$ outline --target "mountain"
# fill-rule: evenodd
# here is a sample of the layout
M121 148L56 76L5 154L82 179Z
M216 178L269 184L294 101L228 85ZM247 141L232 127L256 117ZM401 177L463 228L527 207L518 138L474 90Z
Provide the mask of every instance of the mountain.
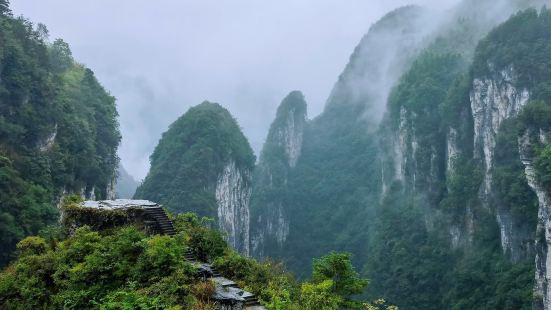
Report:
M117 170L117 177L115 189L117 199L118 198L132 198L139 184L126 170L122 164L120 164Z
M157 201L173 212L193 212L216 219L220 229L225 233L230 245L244 253L249 252L249 207L251 192L251 182L255 161L255 157L247 140L243 135L237 123L227 110L215 103L205 102L190 109L170 126L169 130L165 132L151 156L151 168L146 178L136 191L135 198Z
M254 256L281 259L300 276L308 276L308 262L321 253L333 250L352 252L356 266L361 266L370 280L369 296L384 296L393 304L410 309L551 309L547 265L549 197L549 108L548 85L550 80L548 62L550 39L549 9L523 9L541 1L468 1L463 2L435 23L427 22L427 11L411 6L390 13L373 26L357 47L335 86L322 114L301 127L300 155L293 166L277 147L285 150L285 143L274 133L293 116L278 113L270 131L255 174L251 207L251 249Z
M1 1L0 6L0 185L0 265L6 264L13 252L16 242L30 234L36 234L47 225L56 223L58 216L57 206L62 195L75 194L88 198L108 198L112 196L118 159L116 152L120 140L115 99L99 83L91 70L73 60L69 46L59 39L49 43L47 29L42 25L35 26L25 18L12 16L6 1Z
M365 259L364 251L368 238L366 228L374 208L366 205L368 198L377 202L380 190L377 161L377 149L376 122L382 112L368 102L386 100L383 87L390 89L393 80L397 80L424 42L426 31L423 27L427 12L419 7L409 6L390 13L374 26L362 40L352 56L349 63L334 88L324 111L319 117L307 122L299 114L302 145L299 157L291 162L277 155L273 145L283 144L273 132L283 131L279 127L287 123L286 119L296 119L295 114L283 113L291 100L286 99L280 108L263 150L253 189L253 204L254 218L250 221L254 226L264 222L267 229L259 235L252 235L253 255L260 257L267 256L284 260L293 271L302 276L306 276L311 258L332 250L345 250L354 254L356 258ZM296 111L305 111L305 104L294 98L298 107L304 106ZM265 239L266 244L253 238ZM268 187L257 182L265 183L271 182Z
M307 105L301 92L293 91L284 99L278 108L275 120L272 124L253 177L253 185L251 201L251 241L252 253L259 257L269 257L274 256L286 240L289 233L289 211L284 208L287 202L281 193L287 185L290 171L296 166L302 150L304 132L307 120Z

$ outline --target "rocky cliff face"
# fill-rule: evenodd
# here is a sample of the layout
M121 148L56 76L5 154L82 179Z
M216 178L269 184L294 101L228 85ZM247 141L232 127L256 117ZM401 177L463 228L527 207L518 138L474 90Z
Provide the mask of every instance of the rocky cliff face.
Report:
M525 109L535 99L549 100L546 86L551 77L545 66L532 65L543 62L533 44L547 39L536 37L549 30L538 13L547 16L548 12L529 11L518 14L504 25L490 32L491 28L506 18L520 2L466 1L455 16L457 23L442 28L438 34L425 36L427 40L435 39L430 45L418 37L415 28L420 11L411 7L390 14L363 38L333 90L323 114L305 124L300 158L292 169L268 170L263 162L279 162L272 157L262 158L257 170L263 177L255 180L255 187L263 181L269 189L255 207L264 207L264 212L252 211L251 226L264 227L258 233L251 227L253 255L282 257L299 274L304 261L322 251L337 249L351 251L368 272L373 270L373 287L381 293L403 302L402 306L410 308L419 291L433 290L416 280L423 274L408 274L408 266L415 254L401 262L401 251L412 242L416 245L408 250L424 249L415 269L425 271L453 256L454 263L435 273L453 278L470 278L484 274L491 275L482 281L495 300L488 300L487 307L514 307L521 308L531 303L512 290L505 296L494 289L503 285L506 278L517 272L524 280L516 292L531 291L534 258L537 254L536 293L547 305L547 263L548 194L532 175L525 144L516 137ZM433 304L423 299L419 308L466 308L471 296L462 296L471 284L434 281L430 287L445 286L445 293L432 291ZM408 287L418 291L407 296L387 283L405 279L404 273L409 275ZM273 138L281 146L281 166L291 167L285 139ZM388 109L379 126L381 101ZM478 264L486 259L493 261L499 269ZM546 144L541 137L530 143ZM440 253L446 258L431 256L426 253ZM412 227L402 228L404 221ZM539 218L536 224L538 205L539 199ZM495 8L487 17L488 8ZM253 191L253 206L257 191Z
M235 249L244 254L249 255L249 227L250 222L249 207L251 192L250 180L251 176L249 171L241 171L233 160L226 164L218 179L216 185L215 194L218 207L217 211L219 227L226 235L228 243Z
M254 180L252 207L252 221L251 226L253 231L251 238L252 254L257 257L264 257L266 254L273 255L284 245L289 233L289 211L286 206L284 189L288 182L289 175L297 163L301 154L306 123L306 113L307 107L302 92L294 91L287 96L279 106L275 120L272 124L260 158ZM269 249L267 254L266 249Z
M480 198L484 207L490 207L493 193L493 177L492 172L495 160L494 156L497 136L504 121L516 117L529 100L529 91L524 88L519 89L515 86L517 81L516 74L512 67L497 73L494 78L474 79L470 99L474 123L474 158L482 160L484 167L484 180L480 192ZM496 218L500 231L501 245L504 252L509 252L512 258L517 260L524 256L523 249L530 249L531 235L515 229L516 225L514 217L508 209L503 207L498 203L495 207ZM489 63L489 67L494 66Z
M470 98L471 108L473 114L474 124L475 158L483 159L485 169L483 186L481 190L481 197L483 202L487 202L491 191L492 183L492 177L491 172L494 160L494 152L496 144L496 138L500 128L505 120L515 117L526 104L529 99L529 93L527 89L519 89L515 88L516 76L514 69L512 68L498 72L494 78L476 79L473 82ZM494 65L489 64L490 68ZM507 238L507 236L501 236Z
M534 148L539 145L548 145L550 140L550 135L541 130L532 130L526 130L523 135L519 138L519 151L525 170L526 177L530 186L537 195L539 204L538 219L535 244L536 252L536 267L534 295L535 296L534 309L551 309L551 253L548 251L551 244L551 193L549 188L547 188L538 180L536 168L534 164Z

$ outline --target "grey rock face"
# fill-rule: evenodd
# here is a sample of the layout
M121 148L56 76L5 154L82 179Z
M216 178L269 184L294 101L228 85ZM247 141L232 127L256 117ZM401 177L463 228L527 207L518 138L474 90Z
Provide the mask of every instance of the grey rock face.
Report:
M249 224L250 220L249 211L249 205L251 194L250 179L252 174L248 171L242 171L237 167L235 162L232 159L225 167L222 173L218 178L216 186L215 195L218 206L218 220L220 229L225 233L228 242L234 249L248 256L249 252Z
M262 152L255 176L255 188L253 192L253 201L255 208L252 223L251 247L254 256L263 257L265 243L269 242L281 247L287 239L289 232L289 217L286 213L284 202L280 199L267 201L264 196L266 192L273 192L277 197L281 196L281 192L275 193L286 186L290 172L296 165L301 155L305 128L307 124L306 115L306 103L301 92L293 91L283 100L278 109L276 118L272 124Z
M475 79L473 83L473 89L470 95L471 108L474 122L474 157L481 160L484 165L484 180L480 192L481 201L485 207L489 207L489 202L492 191L492 169L494 165L494 154L498 132L500 127L505 120L516 116L529 100L530 95L528 89L518 89L515 85L516 75L513 68L498 72L494 78L480 79ZM498 207L496 211L497 221L500 227L501 241L503 252L509 251L514 257L519 255L516 250L520 247L513 227L512 216L508 211Z
M545 134L537 134L526 130L523 136L519 138L519 150L523 164L524 164L526 177L529 185L537 195L539 204L538 217L538 221L535 244L536 250L536 268L535 279L536 281L534 291L535 300L534 309L551 309L551 252L548 250L551 245L551 194L548 188L546 188L536 179L536 170L533 162L534 158L532 150L535 145L549 143Z
M473 89L470 95L470 99L474 122L475 144L475 158L482 158L485 165L485 170L484 183L481 192L481 198L486 202L491 189L491 184L492 180L491 171L494 160L494 153L498 131L503 121L517 115L521 109L529 101L529 93L527 89L518 89L514 86L515 78L515 73L513 67L507 70L501 71L496 78L490 79L475 79L473 83Z

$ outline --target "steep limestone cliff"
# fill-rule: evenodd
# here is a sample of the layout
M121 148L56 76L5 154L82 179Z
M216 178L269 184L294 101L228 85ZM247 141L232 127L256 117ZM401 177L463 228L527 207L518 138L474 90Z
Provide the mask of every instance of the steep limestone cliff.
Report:
M516 74L513 67L497 72L493 78L475 78L473 82L470 100L474 123L474 158L482 160L484 168L484 179L480 191L480 198L483 206L489 209L492 200L500 199L491 197L495 192L492 185L493 181L493 171L495 160L496 141L500 128L506 120L514 118L529 101L529 92L526 88L517 89L516 84ZM499 203L494 203L496 218L500 231L502 250L509 253L516 261L527 254L523 252L530 251L533 235L525 233L525 227L516 231L517 224L510 210ZM494 67L493 63L487 66Z
M486 202L490 193L492 180L491 172L494 160L494 152L496 144L496 138L503 121L516 116L529 100L529 93L527 89L517 89L516 84L516 75L513 68L511 67L497 73L495 77L482 79L476 78L473 82L470 100L474 123L475 158L483 159L485 168L484 180L484 184L481 190L482 201ZM489 67L493 67L493 64L488 64Z
M253 196L251 204L252 219L251 224L251 238L252 254L257 257L276 256L288 237L289 232L290 210L285 207L285 186L287 185L290 171L295 167L301 154L306 120L307 106L302 92L294 91L289 94L282 102L278 108L276 117L271 127L257 166L254 178Z
M225 166L216 183L215 195L218 206L217 212L220 230L226 233L228 243L235 249L247 256L249 253L249 228L250 222L249 207L251 192L250 180L251 178L250 171L241 171L236 165L235 161L231 160Z
M534 295L535 296L534 309L551 309L551 254L549 251L551 244L551 191L538 178L537 168L535 164L536 156L534 149L538 146L549 145L550 136L541 129L541 133L533 129L527 129L519 139L519 151L523 165L525 166L525 173L529 185L537 195L539 204L538 219L535 244L536 252L536 267Z
M282 257L300 275L305 275L305 261L321 252L335 249L351 251L371 279L370 294L387 296L393 303L412 309L477 308L522 309L531 306L535 268L537 275L536 294L546 300L547 255L545 238L536 237L536 225L544 234L546 208L536 184L525 173L517 128L526 123L523 112L535 100L549 100L548 82L551 78L545 58L548 10L521 12L494 31L490 29L528 1L511 3L486 1L465 1L459 10L450 15L455 19L424 39L418 39L415 27L419 9L412 7L394 12L372 28L355 51L332 92L324 112L305 126L301 155L295 167L286 171L286 184L270 194L263 205L272 211L268 220L258 221L283 228L285 238L268 242L263 234L251 233L253 255ZM290 216L281 216L278 205L272 203L282 201ZM379 126L382 113L381 104L389 106ZM407 51L401 55L394 49ZM538 264L533 263L537 254Z

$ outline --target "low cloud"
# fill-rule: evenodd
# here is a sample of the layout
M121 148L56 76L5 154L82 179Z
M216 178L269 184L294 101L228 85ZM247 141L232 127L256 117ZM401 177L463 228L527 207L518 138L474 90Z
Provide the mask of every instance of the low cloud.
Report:
M273 1L235 0L189 0L185 1L105 0L85 1L63 0L11 0L14 13L23 15L35 22L41 22L47 25L53 38L61 37L71 45L75 58L92 69L106 88L117 98L123 139L120 152L123 164L132 175L139 179L145 176L149 168L148 158L161 135L171 123L190 107L206 100L222 103L236 117L255 150L259 151L279 103L287 93L295 89L303 91L309 104L309 113L311 117L320 113L331 90L354 48L372 24L389 11L412 2L404 0L361 0L339 1L335 0ZM412 1L417 4L443 8L452 6L457 1Z

